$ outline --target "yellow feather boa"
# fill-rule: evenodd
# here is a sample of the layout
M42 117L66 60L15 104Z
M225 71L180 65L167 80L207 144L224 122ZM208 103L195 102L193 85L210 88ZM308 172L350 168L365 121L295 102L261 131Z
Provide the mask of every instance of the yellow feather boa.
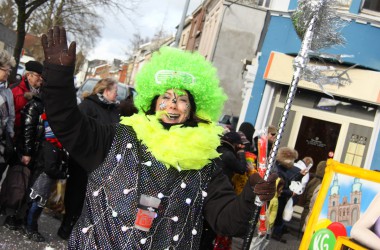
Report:
M180 127L180 125L173 126L168 130L164 128L155 115L136 114L130 117L122 117L120 123L124 125L131 126L137 134L137 138L142 141L157 160L165 164L167 168L174 167L179 170L198 170L203 168L212 159L219 157L220 154L215 150L220 144L220 139L219 135L223 133L223 128L214 123L208 124L201 123L196 127Z

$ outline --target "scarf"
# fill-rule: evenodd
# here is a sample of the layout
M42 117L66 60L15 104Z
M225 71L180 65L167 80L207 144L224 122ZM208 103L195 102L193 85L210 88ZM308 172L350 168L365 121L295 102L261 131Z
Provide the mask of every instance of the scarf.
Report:
M169 129L165 129L157 117L153 115L136 114L130 117L122 117L120 123L132 127L136 133L137 137L148 149L157 160L165 164L167 168L173 167L179 170L198 170L202 168L220 155L216 150L220 143L220 136L224 129L214 123L209 124L199 123L197 127L184 127L180 124L171 126Z

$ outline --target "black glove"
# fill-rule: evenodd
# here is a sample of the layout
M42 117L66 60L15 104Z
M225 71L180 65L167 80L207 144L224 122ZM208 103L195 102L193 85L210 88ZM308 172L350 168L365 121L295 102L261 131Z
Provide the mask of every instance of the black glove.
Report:
M256 172L250 176L249 181L250 184L254 190L254 193L259 196L260 200L263 201L267 201L271 200L274 196L276 191L276 180L279 176L275 173L270 174L266 182L262 177L260 177L259 173Z
M41 40L45 57L45 62L58 65L67 66L74 66L76 58L76 43L72 42L68 49L67 43L66 32L64 28L62 27L55 26L54 29L50 29L47 35L45 34L42 35Z

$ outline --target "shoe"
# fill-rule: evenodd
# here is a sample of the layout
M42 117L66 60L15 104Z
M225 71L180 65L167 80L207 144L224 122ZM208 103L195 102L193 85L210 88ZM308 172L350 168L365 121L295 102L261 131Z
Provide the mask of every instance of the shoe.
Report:
M74 226L78 219L78 217L64 216L62 223L59 229L58 230L57 235L61 238L65 240L68 240L70 236Z
M271 238L282 243L287 243L287 240L283 239L282 236L280 236L276 234L272 234Z
M11 230L17 230L21 229L22 224L20 219L17 219L16 216L7 216L5 220L3 225L7 228Z
M289 232L288 228L285 226L284 225L282 232L284 234L288 234Z
M60 238L64 240L68 240L70 236L71 232L71 230L69 231L67 231L67 228L66 228L62 226L58 229L57 234Z
M25 237L33 241L38 242L44 242L45 240L45 238L37 231L30 231L25 228L24 227L23 234L24 232L24 237Z

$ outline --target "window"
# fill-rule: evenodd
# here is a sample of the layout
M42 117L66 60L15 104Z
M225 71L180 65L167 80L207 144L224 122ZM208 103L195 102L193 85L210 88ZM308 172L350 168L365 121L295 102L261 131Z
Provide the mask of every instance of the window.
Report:
M363 5L363 9L367 9L368 10L380 12L380 1L378 0L365 0Z
M258 6L260 6L264 7L269 8L271 0L258 0L257 2Z
M352 0L337 0L337 5L340 7L345 7L349 8L351 4Z

